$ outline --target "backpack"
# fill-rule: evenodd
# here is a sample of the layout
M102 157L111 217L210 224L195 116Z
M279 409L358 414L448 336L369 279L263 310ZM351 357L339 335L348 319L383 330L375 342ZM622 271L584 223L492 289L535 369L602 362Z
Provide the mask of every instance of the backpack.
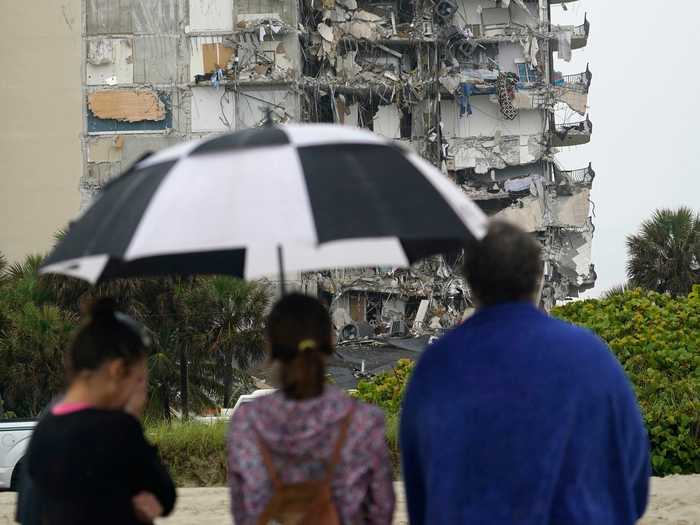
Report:
M319 480L311 480L298 483L284 484L281 480L274 466L271 452L258 433L258 444L264 463L273 485L273 492L267 505L258 520L257 525L341 525L338 512L332 498L332 481L336 467L340 461L342 448L346 440L349 426L354 411L354 407L342 421L338 438L333 451L326 463L326 469L324 477Z

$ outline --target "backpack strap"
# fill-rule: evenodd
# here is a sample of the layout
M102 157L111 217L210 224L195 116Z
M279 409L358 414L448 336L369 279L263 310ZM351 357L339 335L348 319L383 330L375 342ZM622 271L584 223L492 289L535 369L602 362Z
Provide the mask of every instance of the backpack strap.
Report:
M332 480L336 467L340 463L342 450L346 440L350 424L355 410L354 404L350 409L348 413L343 419L341 423L339 435L332 453L327 465L325 482L330 484Z
M258 445L262 458L264 464L273 486L275 490L279 490L283 485L283 484L274 465L271 452L258 431L256 429L255 431L257 438Z

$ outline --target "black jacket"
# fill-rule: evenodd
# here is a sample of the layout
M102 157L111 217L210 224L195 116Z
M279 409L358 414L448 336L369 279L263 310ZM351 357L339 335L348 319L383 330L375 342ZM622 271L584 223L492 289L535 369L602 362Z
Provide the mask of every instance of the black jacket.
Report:
M33 497L41 502L40 513L44 522L54 525L111 524L119 525L140 524L135 515L130 498L142 491L152 492L163 506L165 516L173 510L176 496L174 485L155 448L146 441L141 425L135 418L121 411L93 409L87 409L64 415L47 414L36 427L30 445L26 464L33 488Z

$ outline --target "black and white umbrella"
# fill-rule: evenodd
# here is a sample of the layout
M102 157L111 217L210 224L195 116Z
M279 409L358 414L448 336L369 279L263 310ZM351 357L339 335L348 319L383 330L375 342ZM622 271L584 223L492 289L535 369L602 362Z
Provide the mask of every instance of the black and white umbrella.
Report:
M487 217L450 180L417 154L369 132L352 127L328 125L291 125L250 129L182 144L153 154L105 186L91 206L70 227L68 233L43 264L42 273L60 273L96 283L109 278L179 274L184 275L216 273L252 278L275 274L283 266L289 272L353 266L405 266L420 258L454 249L469 239L484 236Z

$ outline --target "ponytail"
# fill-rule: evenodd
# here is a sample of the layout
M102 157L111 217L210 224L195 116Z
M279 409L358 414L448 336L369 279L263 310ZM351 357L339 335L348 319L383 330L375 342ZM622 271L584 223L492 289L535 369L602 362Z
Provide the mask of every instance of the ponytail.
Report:
M281 389L288 399L301 400L320 396L324 389L326 369L326 357L333 355L331 319L325 307L317 300L301 294L291 294L283 298L277 303L268 317L267 334L272 360L279 362L279 379Z

